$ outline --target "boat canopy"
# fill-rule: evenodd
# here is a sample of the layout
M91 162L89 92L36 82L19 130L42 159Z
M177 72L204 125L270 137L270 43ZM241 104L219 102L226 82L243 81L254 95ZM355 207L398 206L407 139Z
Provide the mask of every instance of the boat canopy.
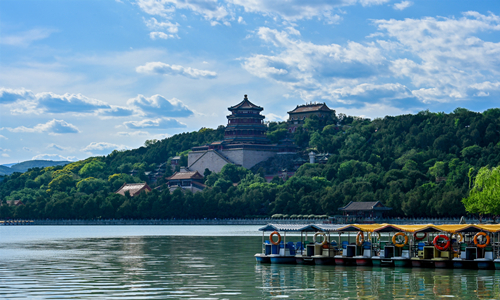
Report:
M274 231L291 232L295 231L296 232L314 232L318 231L317 229L312 226L314 225L294 224L267 224L266 226L259 228L259 231Z
M345 227L345 225L329 224L314 224L313 227L317 229L317 231L328 232L333 232L338 231L339 228L344 227Z
M344 226L337 229L334 231L343 232L357 232L361 231L366 232L372 232L379 228L389 224L352 224L350 225Z
M327 224L311 224L307 225L301 224L269 224L259 229L259 231L277 231L288 232L292 231L301 232L361 232L398 232L419 233L444 232L452 234L459 233L468 233L481 232L500 233L500 224L480 224L476 225L472 224L453 224L435 225L431 224L409 225L381 224L351 224L347 225Z
M488 224L484 225L475 225L480 228L484 231L487 231L491 233L496 233L500 232L500 224Z

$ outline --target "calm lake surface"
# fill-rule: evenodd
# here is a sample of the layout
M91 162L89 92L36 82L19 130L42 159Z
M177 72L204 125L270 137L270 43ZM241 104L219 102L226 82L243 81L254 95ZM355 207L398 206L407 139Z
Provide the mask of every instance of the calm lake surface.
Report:
M271 299L390 299L398 298L439 299L454 297L460 299L500 299L500 271L479 270L405 269L362 267L279 265L256 264L253 255L260 251L261 235L257 230L257 226L26 226L0 226L0 299L26 298L31 299Z

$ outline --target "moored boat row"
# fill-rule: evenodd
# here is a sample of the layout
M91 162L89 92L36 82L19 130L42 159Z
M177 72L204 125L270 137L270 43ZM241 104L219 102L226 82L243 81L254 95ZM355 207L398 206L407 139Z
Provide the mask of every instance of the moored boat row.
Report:
M292 225L269 224L259 229L262 233L262 252L255 255L256 260L261 263L339 265L414 267L500 269L500 225L473 225L469 224L435 225L431 224L423 225L364 224L340 225L326 224ZM266 241L266 233L272 232Z

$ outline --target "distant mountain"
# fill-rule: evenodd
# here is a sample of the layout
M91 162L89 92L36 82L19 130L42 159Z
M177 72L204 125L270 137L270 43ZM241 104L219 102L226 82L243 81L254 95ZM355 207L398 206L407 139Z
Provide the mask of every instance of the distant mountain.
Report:
M0 165L0 175L9 175L15 172L25 173L28 169L39 167L37 168L42 168L59 165L65 165L71 162L69 161L62 161L42 160L32 160L23 162L20 163L4 165Z
M14 165L19 164L17 163L11 163L9 164L4 164L0 166L10 167L9 168Z

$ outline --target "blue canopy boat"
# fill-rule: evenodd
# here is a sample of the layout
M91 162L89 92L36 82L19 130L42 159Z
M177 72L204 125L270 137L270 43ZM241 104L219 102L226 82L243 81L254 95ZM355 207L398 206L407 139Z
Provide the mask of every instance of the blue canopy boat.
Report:
M304 245L303 241L295 243L291 241L287 242L286 237L287 232L301 232L301 241L303 232L313 232L317 230L311 225L281 224L269 224L261 228L258 230L263 232L262 239L262 253L255 254L256 262L266 263L289 264L293 264L297 263L296 259L296 255L302 255L304 252ZM269 236L269 240L265 240L265 232L272 232ZM277 236L277 240L272 239Z

